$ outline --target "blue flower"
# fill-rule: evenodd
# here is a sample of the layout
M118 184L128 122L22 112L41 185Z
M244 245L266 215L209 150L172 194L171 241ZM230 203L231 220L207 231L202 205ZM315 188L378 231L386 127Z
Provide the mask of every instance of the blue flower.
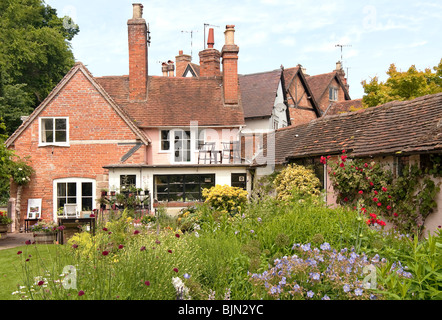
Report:
M186 279L189 279L191 276L187 273L186 273L182 276Z
M329 298L327 295L323 295L325 296L320 300L330 300L330 296Z
M326 242L324 243L321 245L320 244L320 249L323 250L330 250L331 248L330 244Z
M356 296L361 296L363 291L361 288L356 288L358 289L354 289L356 290L354 291Z
M311 244L309 243L305 244L307 245L301 245L301 249L304 251L309 251L312 249L310 248Z
M312 280L319 280L320 278L320 274L318 273L310 273L310 276Z
M312 298L314 296L314 292L310 290L310 291L307 292L307 297Z
M346 283L343 287L344 292L349 292L350 290L350 286L347 284Z

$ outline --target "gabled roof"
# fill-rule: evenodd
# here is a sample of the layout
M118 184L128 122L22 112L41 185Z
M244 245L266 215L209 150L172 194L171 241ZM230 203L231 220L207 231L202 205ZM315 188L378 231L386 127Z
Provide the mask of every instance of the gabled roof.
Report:
M295 127L289 127L277 130L275 134L275 160L278 165L284 163L291 158L299 158L335 154L339 154L343 149L351 151L353 156L366 157L382 155L405 154L432 152L442 152L442 93L424 96L410 101L394 101L379 106L357 111L320 118Z
M271 117L279 84L281 80L281 70L275 70L273 71L243 75L239 75L239 80L243 109L245 118L256 118Z
M198 121L198 126L223 126L227 127L240 126L244 124L244 118L241 103L237 106L225 106L223 98L223 82L221 77L206 78L198 78L148 76L147 101L129 101L128 76L120 77L104 77L95 79L127 113L139 128L149 127L172 126L190 126L191 122Z
M303 86L308 98L317 117L321 117L321 110L318 104L318 101L307 81L308 77L305 76L301 68L298 66L295 67L284 69L283 73L284 77L285 89L288 94L293 100L295 99L293 96L294 93L290 92L290 88L293 82L296 78L300 79L302 86Z
M191 73L193 77L199 77L200 73L200 67L198 64L192 63L188 63L188 64L185 69L182 75L179 75L185 77L186 77L188 72L190 72Z
M118 105L106 92L94 78L86 67L81 62L77 62L45 99L31 114L9 138L5 141L5 145L8 147L12 145L17 137L29 126L57 95L77 72L82 72L84 75L115 111L142 142L147 145L151 142L149 137L144 134L133 122L125 111L121 108Z
M327 90L333 79L335 79L339 83L343 90L345 95L346 101L351 99L349 95L348 91L337 72L338 71L332 71L334 72L327 73L311 76L306 77L308 83L316 100L319 101L320 99Z

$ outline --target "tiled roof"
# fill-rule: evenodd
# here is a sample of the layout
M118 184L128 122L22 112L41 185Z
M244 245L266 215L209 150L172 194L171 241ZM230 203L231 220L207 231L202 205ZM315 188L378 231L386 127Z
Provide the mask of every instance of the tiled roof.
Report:
M331 103L329 107L324 112L323 116L327 116L334 115L351 111L355 111L356 110L351 110L352 108L356 109L360 109L363 107L362 103L362 99L355 99L353 100L349 100L339 101Z
M329 73L326 73L312 76L308 76L306 77L308 85L309 85L316 100L319 101L325 91L328 87L332 80L335 76L337 72L333 72Z
M396 101L363 110L319 118L308 123L294 127L288 127L275 131L275 161L280 164L286 162L288 158L300 158L310 156L317 156L340 153L343 149L351 151L352 155L360 157L380 155L389 155L399 153L403 154L436 151L442 151L442 93L420 97L410 101Z
M244 75L239 75L240 89L245 118L264 117L271 117L278 88L281 77L281 70L275 70L273 71L266 72Z
M174 126L189 126L191 121L198 121L198 126L237 126L245 124L241 105L237 106L225 106L223 100L222 78L195 78L148 76L148 92L146 101L133 102L128 100L128 76L121 77L103 77L95 78L114 100L126 111L139 127Z

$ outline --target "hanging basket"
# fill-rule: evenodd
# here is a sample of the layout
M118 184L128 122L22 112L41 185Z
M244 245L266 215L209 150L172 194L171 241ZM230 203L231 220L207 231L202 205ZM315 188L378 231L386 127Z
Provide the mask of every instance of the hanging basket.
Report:
M33 234L34 240L36 244L52 244L56 241L56 237L57 233L55 232L34 232Z

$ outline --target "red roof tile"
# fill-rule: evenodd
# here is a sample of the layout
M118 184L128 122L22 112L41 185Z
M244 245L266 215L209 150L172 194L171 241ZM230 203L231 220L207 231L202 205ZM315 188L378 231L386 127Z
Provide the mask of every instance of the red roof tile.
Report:
M356 109L360 109L363 107L362 103L362 99L353 99L355 100L351 100L339 101L331 103L329 107L324 112L323 116L327 116L339 114L358 110Z
M311 121L310 123L278 130L275 135L275 163L284 163L289 158L298 158L340 153L342 149L351 150L353 155L360 157L401 153L403 154L436 151L442 151L442 93L422 97L409 101L395 101L379 106L353 112L324 117Z
M128 100L128 76L121 77L104 77L96 79L115 101L126 111L139 127L174 126L189 126L191 121L198 121L198 126L238 126L244 124L244 118L241 104L237 106L225 106L223 100L222 78L192 78L148 76L148 91L147 100L135 102Z

